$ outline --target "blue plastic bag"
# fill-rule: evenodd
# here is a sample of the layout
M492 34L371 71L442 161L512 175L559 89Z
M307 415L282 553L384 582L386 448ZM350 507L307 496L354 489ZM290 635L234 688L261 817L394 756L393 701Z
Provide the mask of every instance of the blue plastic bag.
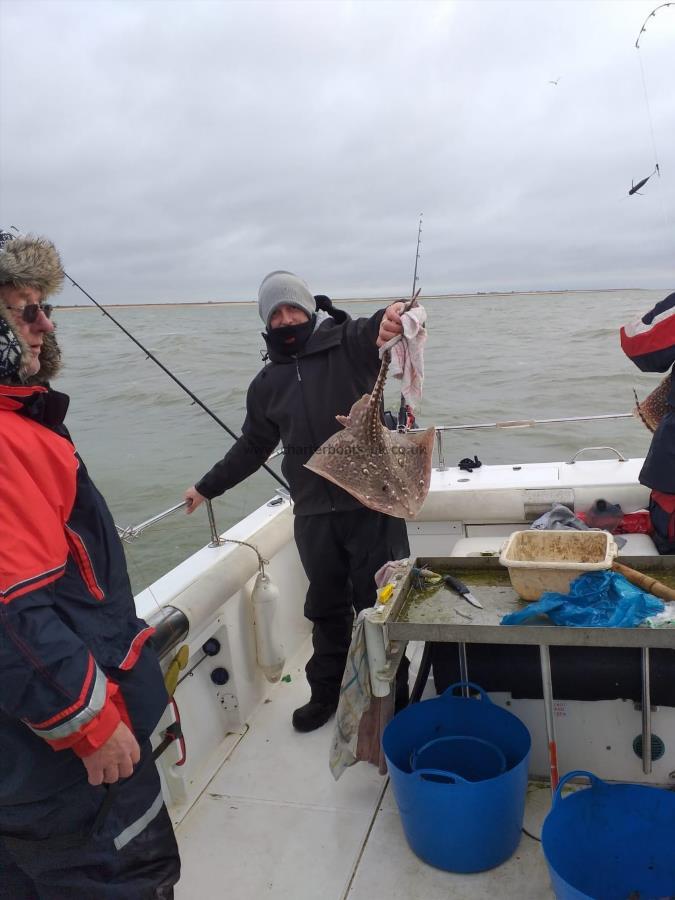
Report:
M554 624L572 627L634 627L646 618L660 612L665 608L662 601L632 584L621 575L608 569L583 574L570 583L570 591L567 595L554 592L545 592L537 602L528 604L525 609L504 616L500 623L504 625L537 624L548 624L546 617Z

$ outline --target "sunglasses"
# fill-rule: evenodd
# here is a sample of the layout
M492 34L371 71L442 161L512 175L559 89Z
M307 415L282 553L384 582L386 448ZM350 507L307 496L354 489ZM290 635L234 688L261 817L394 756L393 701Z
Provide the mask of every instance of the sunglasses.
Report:
M43 313L47 319L51 318L53 307L53 305L45 303L37 303L35 304L28 304L23 307L8 307L8 309L21 313L21 317L25 323L32 324L36 322L39 312Z

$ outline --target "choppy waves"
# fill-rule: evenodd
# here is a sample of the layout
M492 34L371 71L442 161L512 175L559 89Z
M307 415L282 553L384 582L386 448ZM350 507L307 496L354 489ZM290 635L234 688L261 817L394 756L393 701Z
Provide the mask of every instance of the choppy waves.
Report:
M588 293L499 295L426 300L429 335L426 352L425 395L417 417L420 425L554 418L626 412L633 406L632 387L647 395L660 378L640 373L620 352L618 327L645 313L665 292L628 291ZM232 439L109 321L93 312L56 312L65 370L56 386L72 395L68 424L94 479L105 494L119 524L137 523L181 500L184 489L194 483L232 445ZM238 434L244 416L247 385L261 366L261 329L255 306L124 308L122 323ZM582 446L610 443L630 456L644 456L650 436L636 420L608 420L597 423L575 423L514 431L492 430L454 432L446 437L445 454L448 464L475 453L487 464L568 458ZM208 540L206 516L199 511L189 518L180 513L155 528L127 550L134 587L140 589ZM224 528L270 497L277 483L263 471L228 493L215 505L219 527ZM341 304L354 316L371 314L378 302ZM385 392L389 406L398 408L397 385L390 381Z

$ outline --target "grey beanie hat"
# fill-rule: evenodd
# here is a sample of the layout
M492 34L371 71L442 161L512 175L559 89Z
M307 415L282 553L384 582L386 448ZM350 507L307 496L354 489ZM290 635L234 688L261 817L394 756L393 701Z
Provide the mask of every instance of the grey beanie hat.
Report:
M259 314L267 329L269 329L269 322L273 313L279 306L287 305L301 309L310 317L316 312L316 304L314 298L307 285L304 281L292 273L284 270L277 270L268 274L261 283L258 294Z

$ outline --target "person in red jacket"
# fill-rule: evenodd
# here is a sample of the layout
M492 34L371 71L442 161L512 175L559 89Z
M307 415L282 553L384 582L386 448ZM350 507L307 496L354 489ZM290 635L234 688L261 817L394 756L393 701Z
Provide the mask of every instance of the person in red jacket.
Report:
M63 423L69 399L47 385L56 373L60 355L46 298L60 288L64 275L56 248L43 238L23 237L5 241L0 247L0 590L0 895L14 900L71 898L111 900L171 898L180 870L178 852L148 739L168 702L158 660L149 643L153 630L137 617L123 553L110 512L90 478Z
M642 372L670 373L668 379L663 381L658 391L661 400L654 407L661 407L652 419L647 417L637 407L643 421L654 432L649 449L638 480L651 489L649 508L653 539L660 554L675 554L675 378L675 292L672 292L639 319L621 328L620 337L622 350Z

